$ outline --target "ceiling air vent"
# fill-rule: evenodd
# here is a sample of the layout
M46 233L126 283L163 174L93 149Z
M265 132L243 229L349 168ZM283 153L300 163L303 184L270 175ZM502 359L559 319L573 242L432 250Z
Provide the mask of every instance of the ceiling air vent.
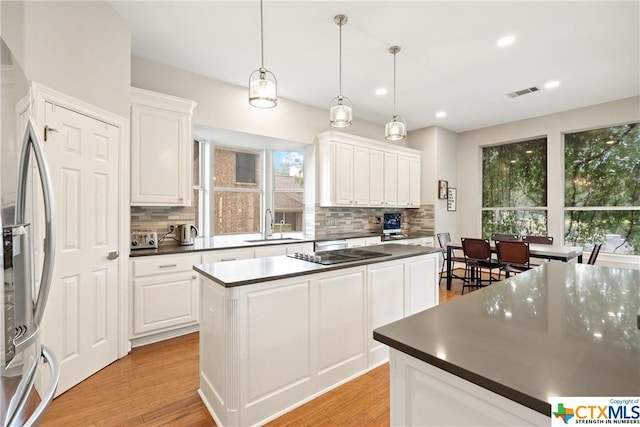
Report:
M520 90L510 93L506 94L507 97L512 98L518 97L524 95L535 92L539 90L539 88L534 86L526 89Z

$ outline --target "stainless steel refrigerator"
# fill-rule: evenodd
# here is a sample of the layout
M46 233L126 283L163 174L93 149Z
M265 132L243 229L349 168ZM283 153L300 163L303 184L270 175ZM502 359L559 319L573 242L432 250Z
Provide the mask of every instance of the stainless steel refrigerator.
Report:
M29 115L29 108L22 112L20 106L29 105L29 84L17 61L1 37L0 40L1 77L0 144L0 193L1 207L0 224L3 234L3 256L0 260L0 277L3 283L3 290L0 294L0 303L3 308L3 314L0 318L2 337L0 352L0 421L3 426L29 426L37 424L54 395L59 376L59 365L53 354L40 342L40 327L51 283L55 250L55 226L53 192L48 168L35 122ZM49 375L49 386L39 394L34 386L37 375ZM33 248L42 236L34 236L35 230L44 230L44 243L42 252L36 257ZM42 224L35 224L33 219L41 217L32 213L36 205L44 208L44 220Z

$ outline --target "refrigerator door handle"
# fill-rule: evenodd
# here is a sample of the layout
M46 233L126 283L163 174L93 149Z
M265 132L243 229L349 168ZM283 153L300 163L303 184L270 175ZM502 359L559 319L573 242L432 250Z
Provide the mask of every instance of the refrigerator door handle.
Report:
M59 379L60 371L58 363L54 355L46 346L42 345L42 356L48 363L50 371L50 380L48 388L41 397L41 401L28 420L24 423L24 427L38 426L46 408L53 399Z
M37 325L41 323L51 284L55 253L55 210L53 198L53 188L48 165L46 161L33 119L29 117L23 140L20 156L15 214L17 223L25 223L26 199L26 193L28 177L30 147L32 148L39 173L42 187L45 213L45 232L44 255L40 286L34 306L33 320Z

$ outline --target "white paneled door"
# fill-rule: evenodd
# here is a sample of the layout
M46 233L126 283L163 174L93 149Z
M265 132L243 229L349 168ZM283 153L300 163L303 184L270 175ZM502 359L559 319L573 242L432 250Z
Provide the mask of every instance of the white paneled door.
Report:
M47 102L45 106L45 123L47 127L45 149L51 172L55 194L57 237L55 265L51 293L43 321L44 343L51 348L61 364L61 375L57 393L62 393L117 359L118 297L118 262L116 258L118 247L118 180L119 132L117 127Z

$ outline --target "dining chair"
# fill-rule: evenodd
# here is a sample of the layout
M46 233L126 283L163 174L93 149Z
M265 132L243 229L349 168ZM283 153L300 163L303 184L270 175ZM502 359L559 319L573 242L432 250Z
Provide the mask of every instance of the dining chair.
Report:
M510 234L501 234L497 233L491 235L491 240L498 241L518 241L519 239L518 235Z
M493 269L500 271L500 264L491 258L491 249L489 240L476 238L462 238L461 241L466 262L471 272L471 277L476 280L474 285L471 281L463 283L462 293L464 294L465 287L473 287L477 288L484 287L481 275L483 269L489 269L489 285L494 281ZM497 277L499 281L500 276Z
M438 233L437 238L442 251L443 257L440 276L442 278L444 271L447 259L447 244L451 241L451 237L449 232L445 232L443 233ZM457 262L460 263L465 264L465 274L462 276L455 275L453 272L453 264L452 267L452 277L465 281L469 279L467 274L466 259L462 256L456 256L452 250L452 254L451 261L453 263Z
M498 259L501 264L501 270L505 272L505 277L510 277L511 273L517 274L531 269L530 258L529 242L517 241L496 241L496 250Z
M587 260L587 264L591 265L595 265L597 257L598 257L600 250L602 246L602 243L597 243L599 244L595 244L592 250L588 262Z
M527 235L522 237L522 240L526 242L537 244L542 244L553 245L554 238L549 236L548 236Z

